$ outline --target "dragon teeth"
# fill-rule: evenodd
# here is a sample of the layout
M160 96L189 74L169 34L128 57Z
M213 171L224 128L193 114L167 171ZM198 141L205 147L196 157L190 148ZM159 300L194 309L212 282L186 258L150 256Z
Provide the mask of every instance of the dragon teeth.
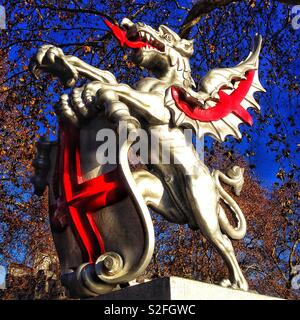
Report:
M164 46L158 41L149 33L149 34L144 31L139 31L138 33L141 41L143 41L147 43L148 44L144 46L145 51L146 50L154 50L159 52L160 51L164 51Z

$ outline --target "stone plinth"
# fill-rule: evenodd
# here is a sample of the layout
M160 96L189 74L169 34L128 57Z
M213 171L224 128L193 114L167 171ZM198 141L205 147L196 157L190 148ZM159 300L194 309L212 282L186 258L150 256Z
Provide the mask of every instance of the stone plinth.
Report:
M223 287L216 285L201 282L177 277L171 277L167 278L163 278L157 279L141 284L128 287L92 299L101 300L278 300L278 298L258 294L251 292L246 292Z

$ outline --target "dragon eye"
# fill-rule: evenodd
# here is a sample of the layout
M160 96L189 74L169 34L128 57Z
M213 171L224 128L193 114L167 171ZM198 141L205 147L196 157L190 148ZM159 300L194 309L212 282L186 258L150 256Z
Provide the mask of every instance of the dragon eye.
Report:
M173 39L171 35L169 34L165 34L164 37L168 42L171 42Z

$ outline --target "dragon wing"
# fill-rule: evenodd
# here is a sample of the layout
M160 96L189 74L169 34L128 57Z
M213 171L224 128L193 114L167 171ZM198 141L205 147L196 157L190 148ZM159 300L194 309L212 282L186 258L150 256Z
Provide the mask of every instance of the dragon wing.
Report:
M176 86L172 86L166 91L165 105L171 112L173 122L175 126L191 127L199 138L206 134L210 135L219 141L223 141L227 135L232 135L239 140L242 136L239 130L239 126L242 122L252 126L252 120L251 116L247 111L248 108L255 108L260 111L258 103L254 100L253 94L258 91L266 92L258 79L259 52L260 53L262 40L261 36L256 36L255 41L254 48L247 58L235 67L213 69L202 79L199 92L195 92L191 89L185 89Z

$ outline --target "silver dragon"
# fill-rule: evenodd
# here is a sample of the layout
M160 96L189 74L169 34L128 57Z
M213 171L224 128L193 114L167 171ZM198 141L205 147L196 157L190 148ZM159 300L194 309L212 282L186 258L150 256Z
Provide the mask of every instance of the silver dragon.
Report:
M154 164L146 159L147 167L132 172L136 190L143 198L146 205L169 221L182 224L187 223L193 229L199 229L220 253L229 269L229 277L221 282L221 285L247 291L248 284L240 268L230 239L240 240L246 235L246 220L236 201L223 189L221 182L233 187L236 195L240 194L244 181L242 168L234 166L225 175L218 170L210 171L200 158L193 145L187 143L182 128L192 128L199 139L207 134L222 142L228 134L240 139L241 135L238 126L244 122L249 123L249 118L243 116L249 107L260 109L253 97L254 91L264 91L258 79L258 60L261 47L261 37L257 37L254 48L246 59L235 67L215 69L209 72L201 81L198 92L194 91L195 85L191 72L189 60L193 53L193 40L182 39L167 26L161 25L157 31L142 22L134 23L126 18L121 22L119 42L133 48L133 58L136 64L149 70L156 76L143 78L132 87L126 84L118 83L114 75L107 71L98 69L73 56L65 55L61 49L50 45L44 45L38 50L32 69L36 75L44 71L57 75L68 86L73 87L80 77L88 79L88 83L81 87L75 87L70 95L62 94L58 109L60 117L78 127L82 127L94 119L100 112L111 122L127 121L130 131L140 127L157 135L161 146L170 148L172 157L177 163L168 165L158 161ZM256 72L249 88L240 99L241 110L237 112L226 112L214 110L225 94L228 98L240 86L251 70ZM223 202L230 208L238 221L237 226L233 226L229 221L221 204ZM212 118L194 116L194 110L214 112ZM193 108L183 110L179 104L187 106L189 101ZM134 42L141 45L133 46ZM146 264L140 270L145 270Z

